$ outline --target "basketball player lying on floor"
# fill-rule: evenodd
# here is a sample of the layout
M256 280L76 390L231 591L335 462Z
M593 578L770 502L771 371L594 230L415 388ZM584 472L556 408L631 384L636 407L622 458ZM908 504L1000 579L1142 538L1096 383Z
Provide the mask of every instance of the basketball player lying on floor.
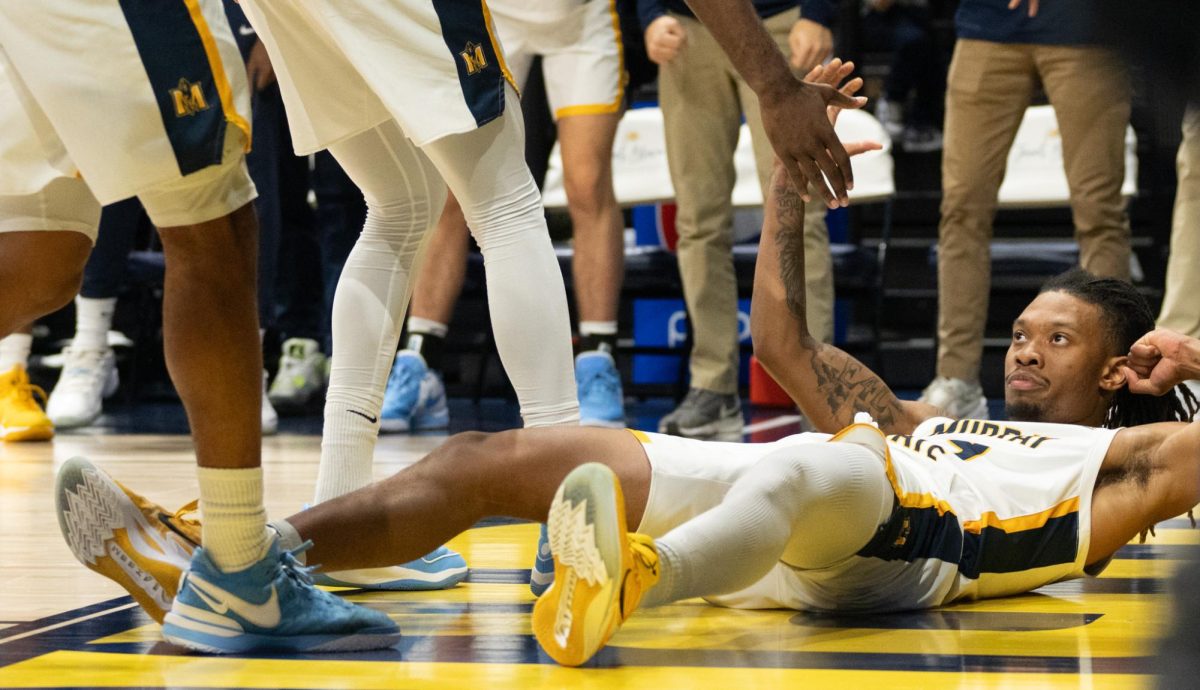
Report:
M806 433L768 444L730 444L600 428L558 428L458 434L421 461L390 478L275 523L283 543L309 562L334 570L383 566L417 557L490 515L548 521L556 562L555 583L533 608L533 629L543 648L560 664L584 664L636 609L699 596L719 605L867 613L926 608L963 600L1021 593L1055 581L1099 572L1120 546L1155 522L1181 514L1200 500L1200 423L1186 424L1197 408L1195 398L1174 393L1179 381L1200 376L1200 341L1153 328L1153 314L1130 284L1076 272L1052 280L1016 320L1006 361L1005 398L1010 422L950 420L924 404L900 401L876 375L839 349L812 341L805 324L801 200L779 170L772 184L756 273L751 320L757 354L818 428L839 434ZM157 618L176 591L181 566L163 559L182 546L162 522L193 536L196 528L118 485L85 460L65 464L59 478L60 521L74 549L81 534L125 553L143 577L134 578L93 558L88 567L112 574ZM127 535L136 532L159 543L138 549ZM853 423L856 413L868 413L879 425Z

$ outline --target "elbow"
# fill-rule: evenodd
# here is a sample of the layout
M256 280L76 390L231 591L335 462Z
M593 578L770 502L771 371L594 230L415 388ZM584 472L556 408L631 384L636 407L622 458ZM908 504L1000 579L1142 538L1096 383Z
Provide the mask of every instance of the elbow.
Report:
M777 366L780 359L779 348L778 343L767 337L760 337L752 336L752 343L754 356L761 366L770 371Z
M753 339L753 352L760 365L770 373L776 380L780 380L778 374L794 364L808 353L815 350L819 343L810 337L792 338L781 337L777 334L763 334L765 336Z

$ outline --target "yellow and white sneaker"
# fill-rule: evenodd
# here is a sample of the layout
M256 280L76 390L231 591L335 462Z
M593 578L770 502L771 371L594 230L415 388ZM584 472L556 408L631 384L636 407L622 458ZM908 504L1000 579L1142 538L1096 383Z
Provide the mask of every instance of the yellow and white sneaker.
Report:
M199 523L184 516L195 509L196 503L189 504L175 513L171 513L125 488L87 460L77 457L67 461L59 470L55 490L58 519L64 538L77 559L87 567L113 580L125 588L150 616L161 624L178 590L180 577L187 568L200 537Z
M588 463L573 470L560 485L550 510L548 529L551 548L555 558L554 584L536 601L532 616L532 626L538 642L551 658L563 665L577 666L586 662L601 649L636 608L645 592L659 580L658 555L651 537L627 533L623 495L618 479L608 467L597 463Z
M18 364L11 369L0 374L0 440L13 442L26 441L44 441L52 438L54 434L54 426L42 407L47 402L47 396L43 389L30 383L25 367ZM41 398L42 406L35 399L35 395Z

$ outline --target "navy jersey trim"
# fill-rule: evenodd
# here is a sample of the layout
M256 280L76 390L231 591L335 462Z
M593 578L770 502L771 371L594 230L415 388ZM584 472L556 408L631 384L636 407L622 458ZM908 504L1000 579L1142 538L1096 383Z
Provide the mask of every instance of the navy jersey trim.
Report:
M881 526L870 542L856 554L861 557L911 562L923 559L934 559L957 564L960 574L971 579L978 579L981 574L1002 574L1071 563L1076 559L1079 543L1079 520L1077 511L1066 515L1049 519L1040 527L1011 532L995 527L984 527L978 532L964 532L956 516L949 512L939 513L936 507L913 508L897 507L887 522Z
M503 115L505 100L505 78L502 59L494 46L482 0L467 1L459 0L431 0L441 25L443 38L455 64L464 100L479 127Z
M939 513L936 507L918 508L898 506L885 524L881 525L873 539L856 554L861 557L911 562L923 559L935 559L953 563L959 562L963 552L963 534L956 516L949 512Z
M1048 519L1044 525L1032 529L1010 532L994 527L985 527L978 533L966 532L963 545L963 556L959 564L959 570L966 577L976 579L983 573L1009 573L1075 562L1078 549L1078 511L1066 515Z
M182 176L222 162L227 122L218 88L218 79L208 58L202 38L184 0L120 0L120 4L155 95L162 121Z

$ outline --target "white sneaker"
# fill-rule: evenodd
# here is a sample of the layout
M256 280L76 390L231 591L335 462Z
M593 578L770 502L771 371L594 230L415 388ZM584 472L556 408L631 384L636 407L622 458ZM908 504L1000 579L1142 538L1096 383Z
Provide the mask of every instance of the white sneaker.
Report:
M878 98L875 103L875 117L879 120L890 137L894 139L901 137L904 131L904 108L902 103L884 98Z
M115 364L115 357L112 348L96 349L85 349L68 347L63 350L63 365L60 377L49 398L46 412L57 428L81 427L89 425L99 417L102 411L102 399L114 394L119 384L119 377Z
M959 379L938 377L924 389L919 401L936 407L949 417L960 419L988 419L987 399L983 396L981 386L976 382L970 382Z
M321 351L319 343L315 340L306 338L290 338L282 344L278 372L269 389L270 402L279 410L285 412L302 410L320 396L327 383L327 359Z
M902 142L902 147L906 152L917 153L927 153L943 149L943 135L940 129L931 126L905 127Z
M262 435L272 435L276 433L278 429L278 414L272 405L267 392L267 384L268 374L264 369L262 379L263 381L262 396L261 419Z

